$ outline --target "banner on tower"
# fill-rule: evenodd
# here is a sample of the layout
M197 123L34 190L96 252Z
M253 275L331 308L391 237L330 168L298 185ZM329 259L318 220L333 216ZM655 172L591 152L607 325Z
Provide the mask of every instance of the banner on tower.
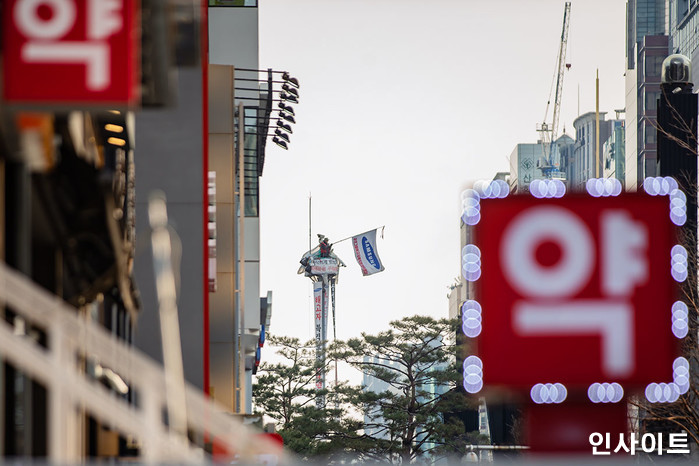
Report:
M364 276L380 272L385 269L378 255L376 247L376 235L377 229L375 229L352 237L353 251L354 249L355 256Z
M314 312L315 334L316 342L322 342L322 326L323 304L322 282L313 282L314 304Z

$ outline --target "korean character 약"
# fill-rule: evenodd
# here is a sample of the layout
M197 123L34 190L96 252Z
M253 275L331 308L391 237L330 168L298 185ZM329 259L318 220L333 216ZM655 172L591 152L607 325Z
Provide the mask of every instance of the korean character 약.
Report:
M633 456L635 453L636 447L639 442L637 438L635 433L630 433L630 440L628 448L625 442L625 434L620 432L619 437L619 442L617 446L614 450L614 453L618 453L622 448L625 452L629 452Z
M589 442L592 446L592 455L609 455L612 453L609 451L598 451L597 448L601 446L604 441L604 448L608 450L610 449L610 434L608 433L604 434L604 437L601 433L595 432L589 435Z
M691 452L688 447L688 443L687 432L681 433L669 433L669 443L667 453L674 453L672 454L681 453L687 454Z

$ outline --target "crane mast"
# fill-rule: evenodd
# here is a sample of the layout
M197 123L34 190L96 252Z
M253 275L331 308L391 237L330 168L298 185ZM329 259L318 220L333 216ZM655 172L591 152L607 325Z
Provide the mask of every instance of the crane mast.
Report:
M538 130L542 133L543 151L543 162L540 166L545 178L552 178L553 174L558 168L552 159L554 146L557 134L560 111L565 65L565 61L567 45L570 14L571 2L566 2L565 4L562 30L556 69L556 88L554 101L552 123L550 126L545 122L549 107L550 101L550 97L547 106L544 121Z

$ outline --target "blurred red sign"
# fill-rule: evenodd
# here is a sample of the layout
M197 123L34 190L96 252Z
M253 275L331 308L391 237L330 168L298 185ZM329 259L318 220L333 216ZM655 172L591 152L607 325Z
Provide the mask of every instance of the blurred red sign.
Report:
M135 0L5 0L3 4L3 39L4 99L8 102L39 104L64 104L68 105L91 104L127 104L132 102L137 94L138 79L137 62L139 58Z
M637 385L672 380L672 365L677 353L677 341L672 332L672 310L676 289L671 273L671 252L676 240L674 227L670 219L668 197L624 193L618 197L598 198L574 195L559 199L538 199L528 196L514 196L504 199L482 199L481 220L474 231L482 259L482 274L477 286L478 300L482 307L482 332L477 341L478 352L483 364L483 382L487 385L531 386L536 383L559 382L569 387L583 387L595 382L615 382Z

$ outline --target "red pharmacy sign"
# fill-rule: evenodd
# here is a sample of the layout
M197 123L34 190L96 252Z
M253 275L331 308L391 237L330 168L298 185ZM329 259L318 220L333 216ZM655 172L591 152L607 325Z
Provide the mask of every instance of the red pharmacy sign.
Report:
M671 272L686 275L686 255L677 254L675 228L669 217L668 197L633 194L623 194L617 197L598 198L579 195L562 198L536 199L530 196L513 196L503 199L483 199L480 204L481 219L474 232L481 259L481 277L476 281L478 302L482 311L482 331L475 342L482 362L482 381L487 384L529 387L540 382L560 382L569 387L582 387L597 382L616 382L639 386L650 382L671 379L673 362L677 355L677 340L671 331L676 288Z
M135 99L138 82L137 60L139 59L135 4L135 0L5 0L3 4L3 58L4 80L3 98L8 102L60 105L91 104L129 104Z

